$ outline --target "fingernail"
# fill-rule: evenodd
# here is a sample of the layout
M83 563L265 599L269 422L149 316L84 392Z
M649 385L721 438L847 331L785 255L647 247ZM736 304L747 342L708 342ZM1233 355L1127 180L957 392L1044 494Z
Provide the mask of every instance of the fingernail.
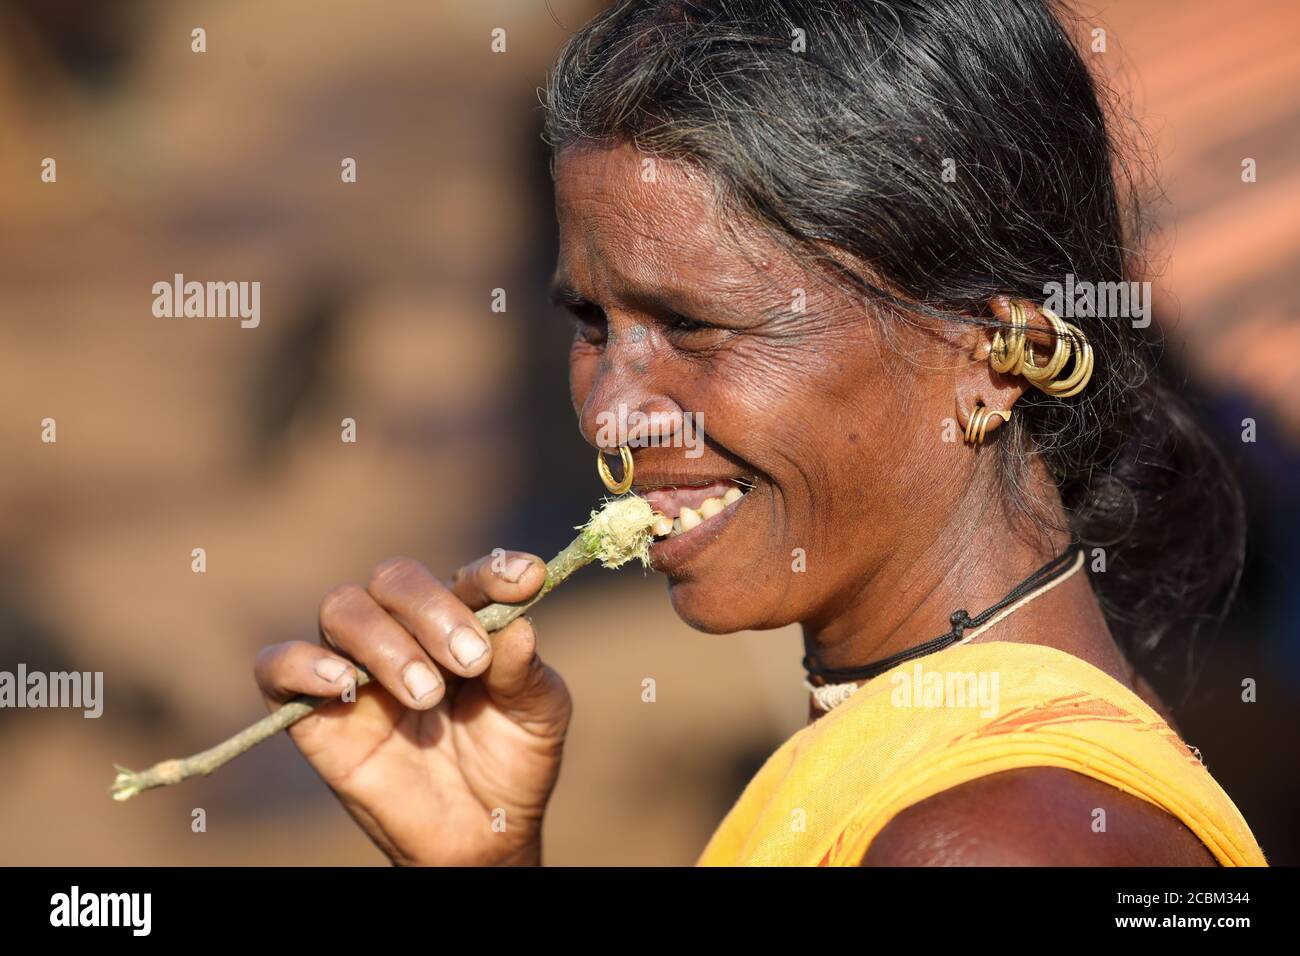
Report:
M439 688L441 681L431 668L423 662L417 661L407 665L402 674L403 682L412 697L418 701L431 694Z
M533 564L531 560L527 558L516 558L508 562L501 573L501 577L505 580L511 583L517 583Z
M488 651L488 644L471 627L462 625L451 634L449 645L452 654L461 665L468 668L483 656Z
M315 672L322 678L332 683L337 681L349 668L343 662L332 658L325 658L317 661L314 666Z

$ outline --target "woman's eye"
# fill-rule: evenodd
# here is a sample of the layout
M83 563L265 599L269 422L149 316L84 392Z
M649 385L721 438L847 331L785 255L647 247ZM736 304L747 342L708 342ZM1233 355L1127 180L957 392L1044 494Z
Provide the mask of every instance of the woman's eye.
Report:
M575 330L576 335L584 341L590 344L599 344L605 340L607 333L606 318L603 312L599 307L587 305L568 307Z
M667 325L670 330L678 332L690 332L702 330L710 327L705 324L681 315L673 314L669 319Z
M667 317L664 326L668 336L675 339L685 347L699 348L710 347L720 343L729 333L728 329L675 313Z

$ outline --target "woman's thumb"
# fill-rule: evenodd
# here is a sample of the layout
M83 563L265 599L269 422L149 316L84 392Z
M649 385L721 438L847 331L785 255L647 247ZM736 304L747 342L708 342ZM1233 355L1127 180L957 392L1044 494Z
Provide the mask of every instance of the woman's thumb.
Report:
M567 728L572 703L567 688L557 673L542 662L536 651L536 634L529 618L519 618L493 636L493 656L489 669L481 676L493 703L506 715L532 732L546 736L563 736Z

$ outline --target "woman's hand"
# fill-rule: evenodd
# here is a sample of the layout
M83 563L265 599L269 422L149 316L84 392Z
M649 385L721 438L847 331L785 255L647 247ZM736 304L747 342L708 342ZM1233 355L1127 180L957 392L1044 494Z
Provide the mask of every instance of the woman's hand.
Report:
M531 622L521 617L489 640L472 611L494 602L521 602L533 596L545 580L544 562L532 555L508 551L461 568L448 586L437 581L418 561L393 558L377 565L366 588L348 584L332 589L321 603L319 621L323 646L293 641L264 648L255 665L256 680L272 709L297 694L339 698L357 679L352 660L366 668L375 680L356 690L354 703L343 699L326 704L288 728L293 740L365 832L396 864L523 865L540 863L540 830L544 810L557 778L572 702L562 678L538 658Z

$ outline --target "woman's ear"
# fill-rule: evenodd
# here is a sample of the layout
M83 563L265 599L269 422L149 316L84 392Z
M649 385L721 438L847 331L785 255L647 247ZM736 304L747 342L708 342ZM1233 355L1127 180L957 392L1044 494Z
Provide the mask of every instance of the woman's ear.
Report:
M1030 384L1020 375L996 372L992 367L989 360L993 345L994 336L1000 331L997 327L972 326L970 361L957 376L955 387L958 424L965 430L976 407L981 404L994 412L1011 410ZM1010 300L1005 295L990 299L989 307L993 317L1005 326L1011 322ZM1031 303L1017 299L1023 315L1041 318ZM1004 417L992 415L985 430L990 434L1005 423ZM1030 327L1035 329L1036 325L1031 318Z

